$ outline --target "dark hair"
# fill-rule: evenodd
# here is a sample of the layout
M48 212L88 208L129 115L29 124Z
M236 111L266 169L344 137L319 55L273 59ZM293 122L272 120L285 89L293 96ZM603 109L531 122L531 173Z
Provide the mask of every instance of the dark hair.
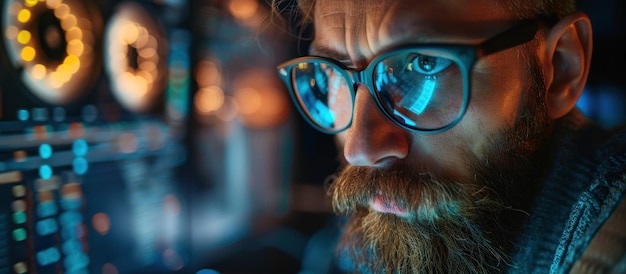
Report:
M495 3L504 7L510 11L515 16L520 19L540 19L552 24L572 13L576 10L576 0L499 0Z

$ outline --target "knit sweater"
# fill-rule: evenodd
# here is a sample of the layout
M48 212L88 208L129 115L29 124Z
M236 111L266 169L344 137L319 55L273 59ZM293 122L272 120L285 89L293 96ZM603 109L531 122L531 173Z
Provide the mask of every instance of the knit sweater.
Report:
M625 197L626 183L626 130L607 132L584 117L579 111L575 110L559 121L556 126L552 141L554 162L551 170L537 198L534 209L530 212L529 219L516 245L517 249L513 257L514 264L508 272L515 273L567 273L585 251L593 237ZM624 226L621 231L626 231Z

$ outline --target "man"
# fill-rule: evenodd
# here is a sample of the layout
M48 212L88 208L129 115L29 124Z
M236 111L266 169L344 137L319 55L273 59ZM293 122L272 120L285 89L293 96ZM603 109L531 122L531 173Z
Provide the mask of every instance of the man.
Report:
M287 62L279 66L278 72L289 88L300 112L315 128L336 135L347 164L328 187L334 209L347 217L339 245L339 254L346 254L355 265L351 272L376 273L470 273L503 272L533 273L590 271L595 272L626 271L626 203L624 199L626 175L626 133L622 131L607 132L585 118L575 107L587 79L592 49L591 23L586 15L574 11L573 1L527 0L303 0L298 2L305 19L311 19L314 33L309 56Z

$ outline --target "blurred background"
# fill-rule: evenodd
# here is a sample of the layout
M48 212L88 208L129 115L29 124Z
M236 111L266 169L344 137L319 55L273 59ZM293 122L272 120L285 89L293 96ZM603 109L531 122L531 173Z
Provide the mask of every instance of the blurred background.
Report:
M158 0L146 1L29 0L2 0L0 11L0 217L0 273L201 273L294 273L323 268L335 236L328 232L334 222L323 188L325 179L336 171L338 163L332 137L319 133L300 119L274 69L277 64L306 52L308 40L299 41L267 17L269 9L264 0ZM580 1L579 7L590 15L594 26L594 52L591 75L578 107L607 128L626 122L626 69L626 3L620 0Z

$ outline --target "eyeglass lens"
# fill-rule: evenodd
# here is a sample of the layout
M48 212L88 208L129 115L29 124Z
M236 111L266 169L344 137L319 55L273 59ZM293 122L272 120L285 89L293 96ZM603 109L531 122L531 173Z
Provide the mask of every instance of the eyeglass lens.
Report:
M419 129L435 129L447 126L457 119L463 107L464 86L462 74L457 63L444 55L431 52L427 55L412 51L402 51L374 60L372 68L368 69L371 82L378 100L383 109L395 122L410 128ZM348 79L348 74L335 64L314 59L296 64L292 69L292 78L295 94L307 118L326 131L337 132L349 126L354 108L352 81Z

